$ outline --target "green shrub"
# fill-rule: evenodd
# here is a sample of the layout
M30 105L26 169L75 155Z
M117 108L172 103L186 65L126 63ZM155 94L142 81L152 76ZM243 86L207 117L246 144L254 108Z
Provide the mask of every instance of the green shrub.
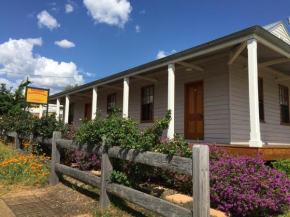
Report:
M100 131L101 128L100 111L97 111L95 120L89 121L86 119L84 119L83 118L81 127L79 127L76 131L73 139L78 142L85 143L98 144L100 143L102 139Z
M111 182L121 184L126 186L131 187L131 185L129 181L128 180L127 175L122 172L114 170L112 170L110 174L110 178Z
M290 179L290 159L280 159L276 160L273 164L274 168L286 174L287 174L287 175Z
M63 124L56 120L55 116L54 114L47 117L43 117L39 119L38 117L31 115L26 115L26 116L25 120L22 115L18 116L2 116L0 119L0 131L5 131L16 132L20 134L28 135L32 134L35 136L37 136L45 138L52 138L53 133L54 131L58 131L66 126L66 125Z
M131 186L135 188L139 188L139 184L146 182L151 178L154 173L155 169L155 167L139 163L130 162L118 159L115 159L113 162L113 166L114 170L118 171L122 173L127 176L127 179Z
M132 118L122 118L120 109L115 108L111 113L107 114L103 121L100 117L100 111L98 111L94 120L90 121L86 120L87 119L82 120L82 124L80 128L75 132L74 140L83 143L100 144L103 138L108 138L111 143L111 145L115 146L117 145L122 146L126 146L126 144L136 144L138 140L139 135L138 124L140 123L134 121Z
M190 146L190 144L182 138L180 134L176 133L175 135L174 133L174 138L172 139L165 138L160 140L159 144L157 144L153 150L153 151L158 152L165 154L172 155L177 155L183 157L191 157L192 153L192 146Z
M151 151L157 145L161 143L160 139L165 129L167 129L169 125L171 118L171 110L167 111L166 116L162 119L156 120L154 126L146 128L145 130L140 132L138 128L140 122L135 122L133 118L121 118L121 109L114 108L112 113L107 114L103 121L100 117L100 112L97 112L96 118L91 121L84 119L81 126L75 133L74 140L83 143L87 143L100 144L103 138L107 138L113 146L120 146L126 148L138 149L140 150Z

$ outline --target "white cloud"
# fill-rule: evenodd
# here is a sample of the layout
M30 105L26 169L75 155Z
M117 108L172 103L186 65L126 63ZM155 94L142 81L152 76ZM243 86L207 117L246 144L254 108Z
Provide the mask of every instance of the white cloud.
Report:
M140 11L140 14L145 14L146 13L145 9L144 9Z
M52 11L56 13L58 13L60 9L59 7L54 7L50 9Z
M138 34L141 30L139 25L136 25L135 28L135 29Z
M28 14L27 15L28 18L33 18L36 12L32 12Z
M176 51L174 48L171 52L167 52L165 51L159 50L157 55L156 58L158 59L163 58L169 55L176 53Z
M60 25L55 18L50 15L45 9L44 11L40 12L37 16L38 20L38 24L39 28L46 27L50 29L50 30L54 30L52 29L60 27Z
M0 78L0 84L4 83L9 90L11 88L16 89L18 87L22 80L20 80L20 79L15 82L11 81L8 81L10 80L4 78Z
M159 51L156 58L159 59L165 57L166 57L165 51L163 51L159 50Z
M93 74L88 72L84 72L85 75L89 77L95 76Z
M66 85L71 84L83 84L84 82L83 77L80 73L75 63L71 62L59 62L49 58L34 54L33 51L34 46L42 46L42 38L35 38L33 39L21 39L17 40L11 39L7 42L0 44L0 67L2 64L3 68L0 68L0 74L5 74L7 78L10 82L17 79L25 80L27 76L33 82L33 86L46 88L50 88L52 93L54 93L63 90Z
M132 10L132 6L129 4L131 3L126 0L83 0L85 6L88 10L88 14L95 20L95 23L106 23L110 25L116 25L120 27L120 28L124 28L124 24L129 20L129 16Z
M73 8L72 4L66 4L65 7L65 11L66 13L70 13L74 11L74 6Z
M68 39L64 39L60 41L55 41L55 44L62 48L70 48L75 47L75 44L73 42L66 40Z

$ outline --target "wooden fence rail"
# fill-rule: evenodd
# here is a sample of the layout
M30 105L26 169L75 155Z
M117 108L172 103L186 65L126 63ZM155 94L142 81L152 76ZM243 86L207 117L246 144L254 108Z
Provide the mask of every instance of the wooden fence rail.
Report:
M177 216L200 217L210 217L209 168L209 148L205 145L194 145L192 151L192 158L187 158L175 156L171 156L159 153L151 152L144 152L139 150L116 147L111 147L107 140L103 140L102 145L84 144L77 143L73 141L61 139L61 132L53 132L53 139L48 139L36 138L32 136L19 135L15 133L8 132L3 136L15 138L15 148L19 149L20 139L26 139L52 145L50 185L52 186L59 183L59 176L63 174L100 189L100 211L103 212L110 204L110 194L124 199L164 216L177 217ZM134 162L171 170L193 176L193 211L134 189L115 183L111 183L109 177L110 173L113 169L113 159L119 159L131 162ZM60 164L60 148L70 149L92 153L102 156L101 169L101 177Z

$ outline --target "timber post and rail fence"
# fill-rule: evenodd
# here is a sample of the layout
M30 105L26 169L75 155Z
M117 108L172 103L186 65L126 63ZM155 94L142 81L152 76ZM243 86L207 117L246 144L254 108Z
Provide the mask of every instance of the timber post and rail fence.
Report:
M110 206L111 200L110 196L113 195L138 205L163 216L178 217L210 217L210 197L209 174L209 148L205 145L194 145L192 149L192 158L188 158L176 156L172 156L160 153L124 148L116 146L110 146L109 140L104 139L101 145L83 144L77 143L71 140L61 139L61 132L54 132L52 139L45 139L31 135L21 135L16 132L2 132L5 141L9 137L15 137L15 149L20 150L21 139L30 141L30 144L35 141L44 144L51 145L51 160L50 186L58 185L60 179L60 175L65 175L84 183L100 189L100 211L103 212ZM113 169L113 159L120 159L125 161L134 162L175 171L192 176L193 188L193 211L172 203L120 184L110 182L110 173ZM93 174L64 165L60 163L60 148L69 149L95 154L101 156L101 177L97 176Z

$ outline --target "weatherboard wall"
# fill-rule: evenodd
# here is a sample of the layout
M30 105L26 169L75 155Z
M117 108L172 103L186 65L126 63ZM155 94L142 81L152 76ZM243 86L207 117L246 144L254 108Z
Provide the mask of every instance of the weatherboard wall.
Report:
M287 31L281 23L280 25L270 30L270 32L282 40L289 44L290 44L290 39L288 34Z
M226 63L227 58L225 57L203 64L204 72L194 70L190 72L176 65L176 73L175 120L175 132L184 135L184 87L186 83L203 80L204 84L204 124L205 142L230 143L230 127L229 104L229 84L228 67ZM140 121L141 95L141 87L150 85L154 85L154 119L163 118L167 109L167 91L168 86L167 82L168 78L167 70L166 70L150 74L150 77L157 79L158 83L137 79L139 80L130 79L129 102L129 116L134 118L136 121ZM122 108L123 98L123 92L120 90L116 90L105 88L100 88L98 91L98 97L97 101L98 109L100 109L103 117L105 116L107 103L107 94L117 93L117 107ZM74 124L78 126L82 125L80 119L84 118L84 114L85 104L91 102L90 98L83 100L75 100ZM140 130L142 130L149 126L151 126L155 123L140 123ZM166 131L163 135L166 136Z
M184 134L184 87L186 83L202 80L204 87L204 142L229 143L230 141L230 127L229 104L229 86L228 84L229 80L228 75L227 58L223 57L206 63L202 65L205 71L201 72L195 70L191 72L186 72L184 68L181 72L177 71L176 76L176 89L175 112L175 132Z
M244 69L248 62L238 58L230 68L231 102L232 142L233 144L237 143L248 144L250 137L250 129L249 106L248 76L248 71ZM289 144L290 140L290 126L280 125L280 108L279 101L278 82L276 82L276 75L266 69L260 67L258 70L259 77L263 78L264 98L264 103L265 123L261 122L260 124L261 130L261 138L263 143L268 144ZM283 85L290 87L285 81Z

